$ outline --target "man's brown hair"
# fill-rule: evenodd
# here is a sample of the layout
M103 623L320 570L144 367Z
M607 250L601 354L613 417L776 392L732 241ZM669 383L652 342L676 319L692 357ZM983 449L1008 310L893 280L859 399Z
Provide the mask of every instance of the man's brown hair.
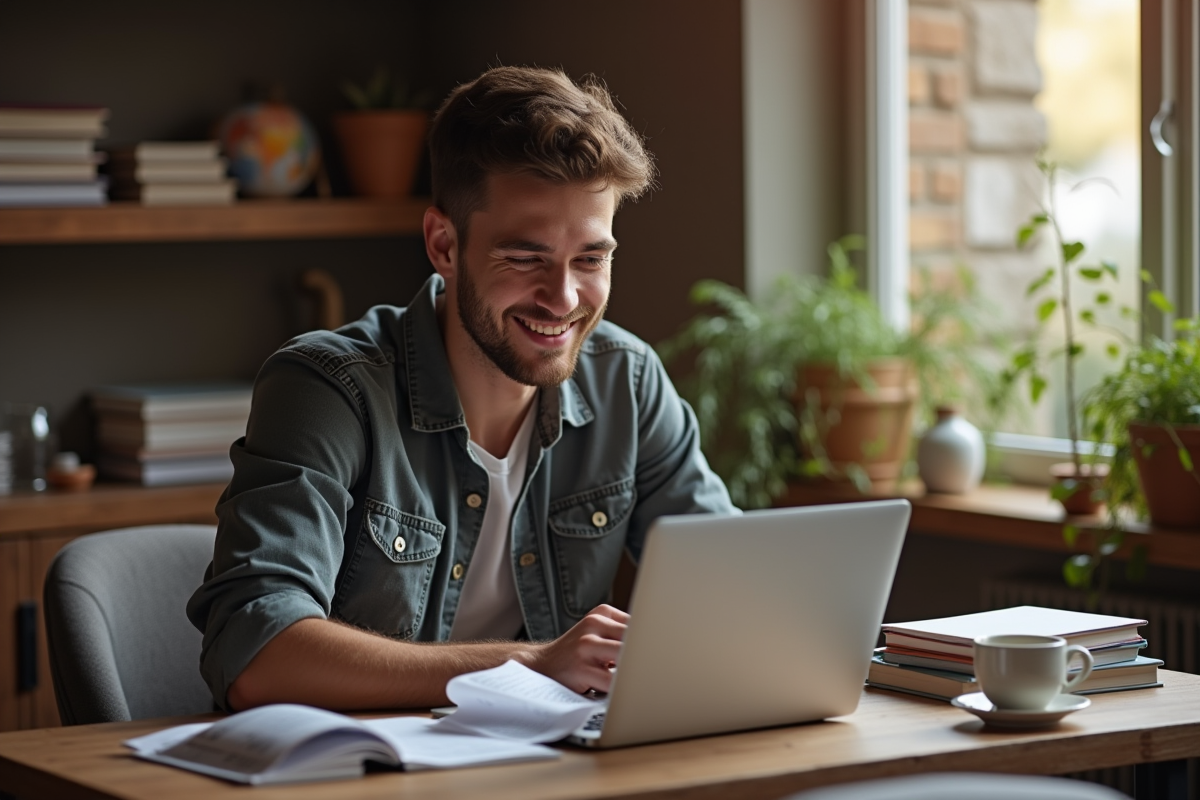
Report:
M524 67L496 67L453 90L434 117L429 134L434 202L449 218L465 242L468 217L486 203L486 181L489 174L528 173L556 183L599 183L616 188L616 203L642 195L654 182L655 166L642 138L619 112L604 83L589 74L578 85L559 70Z

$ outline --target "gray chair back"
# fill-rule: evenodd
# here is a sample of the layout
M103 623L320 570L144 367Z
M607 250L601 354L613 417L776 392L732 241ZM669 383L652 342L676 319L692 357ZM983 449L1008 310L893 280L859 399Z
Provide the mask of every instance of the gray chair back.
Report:
M783 800L1129 800L1127 795L1102 785L1058 777L975 773L940 773L872 780L815 789L791 795Z
M212 557L216 526L164 525L122 529L83 536L67 544L52 561L45 584L44 599L47 640L54 689L62 722L66 725L132 720L212 711L212 697L198 670L202 636L186 618L185 607Z

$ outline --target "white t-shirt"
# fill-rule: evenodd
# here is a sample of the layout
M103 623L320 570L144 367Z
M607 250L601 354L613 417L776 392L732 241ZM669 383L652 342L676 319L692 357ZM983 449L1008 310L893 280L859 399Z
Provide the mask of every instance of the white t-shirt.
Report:
M510 543L510 521L523 485L537 405L536 401L527 414L505 458L498 459L473 442L468 442L471 451L486 470L489 478L489 494L478 541L464 579L464 585L450 634L450 640L513 639L522 629L524 622L515 584Z

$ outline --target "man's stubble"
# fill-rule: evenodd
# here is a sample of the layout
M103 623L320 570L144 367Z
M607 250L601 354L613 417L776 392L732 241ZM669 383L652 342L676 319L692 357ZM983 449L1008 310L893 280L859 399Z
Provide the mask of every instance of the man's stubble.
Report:
M570 345L553 350L543 351L535 363L530 363L520 355L503 328L494 319L470 276L470 271L464 259L459 264L457 287L458 314L464 327L484 356L488 359L510 379L522 384L542 388L555 388L573 376L583 342L603 317L606 306L598 311L583 305L563 319L554 318L535 308L527 309L509 308L502 314L501 320L516 316L545 324L575 322L576 326L587 325L583 331L574 331Z

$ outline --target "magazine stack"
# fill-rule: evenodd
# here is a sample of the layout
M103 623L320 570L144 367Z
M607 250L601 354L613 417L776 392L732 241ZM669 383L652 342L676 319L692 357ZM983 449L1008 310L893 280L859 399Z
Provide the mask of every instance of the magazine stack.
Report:
M229 455L230 445L245 434L251 401L251 385L240 383L200 384L151 386L108 386L95 389L91 394L96 417L97 465L102 476L116 480L137 481L146 487L190 483L226 482L232 477L233 469Z
M78 106L28 106L0 105L0 207L99 206L106 203L106 180L97 174L97 167L104 155L95 151L95 141L106 135L107 108Z

